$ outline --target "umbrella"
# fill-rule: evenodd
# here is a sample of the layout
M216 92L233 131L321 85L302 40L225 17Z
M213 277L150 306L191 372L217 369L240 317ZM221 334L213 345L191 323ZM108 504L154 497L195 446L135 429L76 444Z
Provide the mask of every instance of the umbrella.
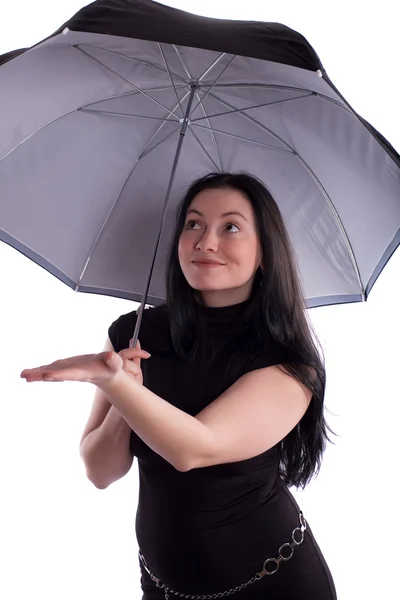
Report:
M248 171L261 179L276 199L291 237L308 307L367 300L371 288L400 241L400 156L383 136L357 114L332 83L316 53L302 35L281 24L222 20L200 17L147 0L99 0L82 9L51 36L31 48L13 51L0 59L0 238L53 274L74 290L120 297L154 305L165 302L165 258L172 231L177 203L191 181L211 171ZM140 324L141 310L134 337L135 341Z

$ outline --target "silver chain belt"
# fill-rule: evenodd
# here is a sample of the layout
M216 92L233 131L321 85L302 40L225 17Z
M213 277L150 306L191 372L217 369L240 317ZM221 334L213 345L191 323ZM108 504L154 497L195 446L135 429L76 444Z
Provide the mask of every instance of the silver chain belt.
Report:
M301 510L299 514L300 528L298 525L292 532L292 541L283 544L279 549L279 553L277 558L269 558L265 560L261 571L259 572L247 582L227 591L211 594L196 595L179 593L168 587L157 578L150 570L140 550L139 551L139 558L150 577L156 584L157 588L164 589L165 595L165 600L169 600L169 595L173 594L182 598L186 598L190 600L208 600L226 597L242 590L248 586L263 578L266 575L274 575L278 570L281 562L290 560L294 553L294 549L302 543L304 539L304 533L307 528L307 523L303 516ZM273 569L267 570L268 563L273 563ZM300 539L295 539L298 532L300 535ZM284 556L287 548L288 550L288 555Z

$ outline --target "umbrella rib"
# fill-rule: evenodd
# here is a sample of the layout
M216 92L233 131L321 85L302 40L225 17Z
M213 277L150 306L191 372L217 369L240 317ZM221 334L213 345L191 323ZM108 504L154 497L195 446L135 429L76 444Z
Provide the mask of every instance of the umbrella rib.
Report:
M51 125L61 119L75 112L78 110L74 108L44 124L39 127L34 131L29 134L21 140L0 157L0 161L4 159L12 153L18 147L22 144L26 142L32 137L47 127Z
M61 119L77 111L82 112L101 112L99 111L90 111L85 108L88 106L90 106L99 102L105 101L128 95L140 93L135 91L133 92L129 92L122 94L103 98L82 106L83 107L74 108L46 123L45 123L32 132L12 147L1 156L0 157L0 161L4 159L16 149L20 145L24 143L30 139L30 138L49 126ZM168 117L154 135L156 135L158 132L169 119ZM149 139L149 140L146 144L150 143L154 136ZM187 95L191 92L187 92L186 96ZM176 122L175 120L170 122ZM170 89L169 87L165 89Z
M295 156L300 162L312 178L316 184L326 201L331 210L332 213L342 234L345 244L347 247L350 259L352 263L360 288L363 299L365 300L366 294L364 285L363 285L360 272L352 245L348 236L342 220L326 189L311 167L296 151Z
M220 153L214 132L212 130L210 121L206 118L206 122L210 129L211 134L217 159L219 166L218 170L223 173L222 161L222 157ZM192 81L192 77L176 45L172 45L189 79ZM200 107L201 107L203 113L207 118L207 114L203 104L203 99L201 99L198 89L196 87L196 97L198 98ZM221 54L219 58L204 72L200 79L202 79L225 54Z
M218 171L223 172L222 168L216 164L214 160L210 154L204 146L198 137L193 130L189 127L190 130L192 134L207 156L216 169Z
M136 167L142 158L156 148L174 134L180 127L180 125L167 135L154 146L148 149L149 145L165 124L171 119L171 115L178 116L173 112L179 107L183 110L177 94L175 86L174 87L178 103L172 112L167 109L168 116L152 135L144 145L136 161L124 182L118 195L103 225L100 229L96 238L93 243L80 276L76 288L77 292L79 288L79 284L83 277L89 264L91 257L104 230L118 202L121 197L124 190ZM190 92L188 92L181 101L184 101ZM142 90L138 90L134 92L130 92L131 94L140 92ZM172 85L174 85L171 76L170 76ZM175 122L175 120L171 120L171 122Z
M219 165L218 169L221 173L224 170L222 164L222 158L216 139L214 131L212 129L211 123L209 119L204 106L202 102L200 103L199 104L201 109L205 116L204 117L206 121L207 126L209 127L211 136L213 141L215 153L216 153L218 164ZM199 100L201 99L200 94L196 90L196 95Z
M133 90L135 91L130 91L119 94L117 94L110 96L101 98L85 104L79 107L77 110L83 110L90 106L107 101L139 94L139 91ZM170 86L165 86L167 87L147 88L143 91L147 92L162 91L166 91L170 90ZM179 86L178 89L180 89L187 86Z
M274 150L274 151L278 151L286 153L293 154L294 152L292 149L278 148L275 146L261 142L237 135L238 134L233 134L212 128L212 131L221 135L224 135L236 139L247 142L251 144L257 145ZM191 123L191 126L200 128L209 131L209 128L204 125L202 125L195 123Z
M155 149L175 133L181 127L181 123L179 123L179 124L173 131L169 133L165 136L153 146L147 149L147 147L154 137L154 136L150 139L148 143L144 146L139 156L139 160L145 156Z
M124 82L142 94L147 98L162 108L167 112L172 114L179 120L179 116L173 112L172 112L165 106L156 100L151 96L139 88L131 82L119 74L96 58L92 56L84 50L78 45L73 46L92 60L100 65L116 77Z
M159 126L149 139L145 144L140 154L142 156L145 152L147 147L161 130L169 119L171 115L168 115L167 120ZM175 45L173 45L174 48L177 53L180 60L186 73L191 81L191 77ZM190 93L190 89L183 97L181 102L183 103ZM178 105L176 105L173 110L175 111L178 107Z
M227 53L222 53L206 70L200 77L200 78L196 81L201 82L203 79L225 55ZM182 57L176 45L173 45L173 47L178 56L179 59L188 78L192 81L193 81L193 79L185 63L184 62ZM228 65L232 62L233 59L232 59ZM235 56L233 58L235 58L236 54ZM225 68L224 71L226 70Z
M161 130L168 121L169 123L170 117L172 115L168 115L166 119L155 131L144 145L140 153L141 156L144 152L145 152L147 147ZM190 93L190 91L188 91L184 96L182 99L182 103ZM174 107L174 111L178 108L178 104Z
M171 132L166 136L152 148L148 152L142 151L137 158L133 166L126 177L120 190L103 224L100 228L98 233L90 249L86 260L83 268L76 284L75 291L78 292L80 284L90 262L92 256L101 236L111 217L113 212L121 197L125 188L133 173L140 161L145 155L153 150L163 142L169 137L175 133L177 129L180 129L180 125Z
M180 108L183 117L184 111L181 104L177 91L171 73L168 63L166 59L165 54L161 45L161 43L158 43L159 48L166 68L173 88Z
M212 93L211 92L211 96L216 100L229 108L234 110L244 118L248 120L254 124L258 127L263 131L270 134L275 140L281 142L291 153L296 151L284 140L267 127L252 117L243 112L243 109L237 111L234 106L223 100L219 98Z
M153 147L147 152L146 149L152 141L158 134L164 126L170 119L170 115L168 115L167 119L160 125L144 145L140 153L140 156L143 156L159 145L159 144ZM183 61L182 57L181 57L179 52L175 45L173 47L177 53L180 60L184 69L187 74L189 79L191 80L191 76ZM183 103L187 97L191 93L190 89L183 97L181 102ZM173 110L175 110L179 107L176 105Z
M79 292L79 287L99 240L113 213L117 204L118 203L127 184L131 176L139 163L140 157L138 157L135 163L131 169L128 175L125 179L122 186L120 191L117 196L103 224L100 228L98 233L92 244L83 268L75 286L75 292Z
M231 64L236 57L236 55L234 55L218 76L217 78L202 98L199 102L193 109L190 114L193 114L199 105L199 104L203 103L205 99L211 92L216 85L219 80ZM206 72L201 76L199 81L201 81L206 74L211 70L224 55L223 53Z
M334 104L352 114L353 114L351 110L346 106L341 103L337 100L326 95L326 94L305 88L302 88L290 86L256 83L250 83L228 84L223 84L219 83L216 87L219 88L246 88L248 87L253 88L274 89L279 90L294 91L311 92L315 95L321 98Z
M92 113L96 114L100 114L112 116L129 117L133 118L146 119L155 120L165 122L169 119L158 117L138 115L127 113L123 113L113 112L100 110L88 109L84 108L79 110L81 112ZM170 122L179 122L178 119L171 119Z
M192 78L179 52L179 51L174 43L173 46L173 47L179 58L182 66L186 74L190 81L192 81Z
M204 73L200 76L199 81L201 82L204 78L220 61L224 57L226 53L224 52L225 53L221 53L219 57L212 63L210 67L208 67ZM225 72L226 68L230 65L233 59L237 57L234 55L219 77L217 78L219 79L221 75Z
M280 100L272 101L239 109L234 109L215 114L207 115L209 119L214 117L223 116L236 113L241 113L245 111L251 110L268 106L270 106L281 103L306 98L316 94L314 92L310 92L310 93L300 96ZM197 121L204 120L204 116L191 120L192 123ZM212 97L216 98L213 94Z
M358 280L362 294L365 295L365 291L353 249L342 221L328 193L317 176L305 160L301 157L297 151L288 144L285 141L255 119L239 111L239 113L245 118L270 134L289 148L291 153L295 155L314 181L322 194L331 210L341 232L348 250L350 258ZM231 108L234 108L226 102L211 94L213 98ZM193 126L199 126L197 123Z
M142 64L147 67L154 69L164 74L168 74L160 68L153 64L143 60L134 57L128 56L122 53L110 49L97 46L98 45L82 43L78 45L82 47L92 48L109 53L110 54L114 54L125 59L136 62ZM173 76L178 79L185 83L185 79L179 75L175 74ZM59 44L46 44L46 47L52 46L59 47Z

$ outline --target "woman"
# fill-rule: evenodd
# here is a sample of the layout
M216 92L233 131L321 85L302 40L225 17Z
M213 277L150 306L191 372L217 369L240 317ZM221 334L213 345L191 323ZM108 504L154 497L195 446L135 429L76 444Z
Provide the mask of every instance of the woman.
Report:
M151 355L140 370L140 359L150 356L141 349L128 349L137 314L122 315L108 330L114 351L68 359L21 373L29 381L70 379L94 383L116 408L129 426L129 455L138 457L140 488L136 521L143 600L170 598L215 598L233 594L240 600L336 600L333 578L310 528L288 487L304 487L319 470L329 428L324 419L325 372L307 321L290 242L276 202L262 183L248 174L211 174L193 183L180 204L167 265L167 304L144 311L141 329L141 344Z

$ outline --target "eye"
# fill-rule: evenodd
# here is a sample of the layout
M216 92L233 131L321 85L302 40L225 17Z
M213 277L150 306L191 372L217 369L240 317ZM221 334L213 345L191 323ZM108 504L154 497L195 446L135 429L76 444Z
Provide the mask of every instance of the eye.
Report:
M228 227L236 227L237 230L239 230L239 228L236 224L232 223L228 223L227 226ZM235 233L235 231L231 231L229 232Z
M185 227L187 229L193 229L195 228L191 227L192 224L196 224L199 225L199 223L193 220L189 220L191 221L188 221Z

